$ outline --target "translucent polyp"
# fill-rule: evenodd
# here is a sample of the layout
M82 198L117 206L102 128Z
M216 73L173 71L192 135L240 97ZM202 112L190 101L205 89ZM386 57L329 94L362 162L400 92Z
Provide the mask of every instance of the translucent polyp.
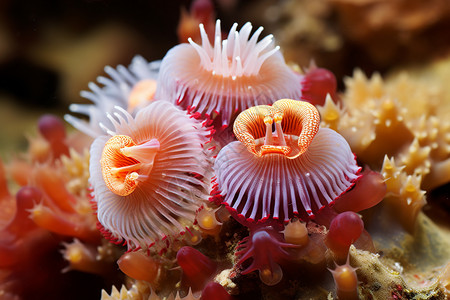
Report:
M69 262L69 266L61 270L64 272L71 270L76 270L89 273L98 274L104 274L110 270L109 266L105 260L101 260L97 258L98 253L96 247L89 244L85 244L81 242L76 238L72 243L62 243L66 247L62 251L63 257Z
M249 237L245 238L238 247L236 254L240 258L237 264L241 265L247 260L251 258L252 260L251 264L240 273L244 275L254 271L258 270L261 281L265 284L271 286L275 285L282 280L283 274L280 264L288 262L295 258L285 249L292 248L297 248L297 246L292 244L286 243L283 239L283 235L273 228L271 226L260 228L251 232Z
M201 232L204 234L213 236L218 237L222 227L222 223L218 221L216 217L216 212L221 208L214 209L202 208L197 214L196 218L197 224L200 228Z
M269 286L271 286L275 285L279 283L283 277L283 273L281 267L277 264L275 263L270 266L263 266L259 271L259 276L261 281L265 284Z
M75 213L75 207L76 200L73 195L68 192L65 186L63 179L50 168L42 166L44 167L35 169L34 177L38 186L43 190L48 197L46 199L47 205L53 206L57 207L63 211L71 213Z
M302 98L315 105L324 105L327 94L329 94L334 100L336 97L337 83L336 78L332 72L328 70L323 68L319 68L312 66L306 73L304 78L302 81Z
M62 120L56 116L49 114L41 116L38 122L38 126L39 130L42 135L49 143L51 147L52 152L55 158L57 158L63 154L68 155L69 151L67 146L65 142L66 136L66 132L64 124Z
M198 224L202 229L209 230L213 230L217 227L222 225L221 224L216 218L215 214L217 210L218 209L212 210L204 208L198 212L196 219L198 223Z
M25 186L18 191L16 195L16 211L15 215L8 225L7 230L19 236L27 234L29 230L36 227L36 225L29 217L29 209L33 208L34 204L42 200L42 194L39 189L33 187Z
M296 220L286 225L284 232L284 236L287 243L294 244L299 246L303 246L307 244L309 240L308 233L305 223L300 222L299 220Z
M330 225L329 231L326 237L326 245L331 249L338 260L343 260L347 257L349 248L351 244L357 240L360 236L364 229L364 224L360 216L353 212L345 212L340 214L334 218Z
M383 200L387 190L385 181L383 176L379 173L366 168L360 175L360 176L355 183L354 187L337 199L333 207L338 212L350 211L357 212L367 209L374 206Z
M209 282L205 287L202 292L200 300L212 300L210 299L219 300L230 300L232 299L230 295L228 293L223 286L216 282Z
M355 268L351 267L348 262L340 266L336 266L335 270L330 270L333 276L335 282L336 288L336 294L338 299L343 300L355 300L359 299L357 288L358 286L358 280Z
M197 250L189 246L185 246L180 249L177 253L177 261L183 271L183 283L191 288L193 292L199 291L203 289L205 285L217 271L217 264L212 260Z
M55 233L67 236L71 236L87 241L91 241L97 243L99 238L99 233L95 227L88 223L80 223L80 219L75 219L69 215L59 212L53 210L45 206L41 203L34 206L31 210L30 218L40 227L48 230Z
M143 280L152 283L157 279L160 272L161 264L151 257L147 255L142 251L137 251L135 252L130 252L123 254L117 262L120 270L130 277L139 280Z

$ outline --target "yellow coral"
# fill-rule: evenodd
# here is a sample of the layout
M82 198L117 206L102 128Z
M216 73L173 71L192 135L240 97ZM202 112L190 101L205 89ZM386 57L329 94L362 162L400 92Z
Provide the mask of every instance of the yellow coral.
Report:
M321 126L330 128L336 131L342 115L344 114L344 112L342 108L332 100L331 96L328 94L325 100L324 106L318 107L319 112L321 116L321 122L322 120Z
M80 195L85 195L87 190L89 186L88 182L89 176L89 159L90 157L88 148L85 148L81 154L76 151L71 147L69 150L69 157L65 156L61 156L61 161L63 165L68 178L68 181L66 185L67 189L73 194Z
M114 286L112 286L112 290L110 295L108 295L106 291L102 289L101 300L141 300L152 299L147 296L141 295L145 292L145 288L143 288L138 285L133 284L131 288L127 289L123 284L120 290L119 290ZM143 289L144 291L140 291Z
M175 296L171 294L166 297L160 297L150 288L142 282L136 281L128 290L123 284L120 291L113 285L111 293L109 296L106 291L102 290L101 300L196 300L200 299L200 295L199 297L194 296L190 289L188 295L181 297L177 292Z
M404 227L411 232L413 231L418 214L422 208L426 203L425 196L425 192L420 188L422 176L420 175L408 175L405 170L405 166L397 166L395 163L394 158L389 159L385 156L381 172L386 181L387 191L385 201L392 209L395 213L397 218Z
M353 77L345 79L346 91L342 96L342 107L339 107L328 99L323 106L318 108L322 116L322 126L329 127L335 130L345 137L358 158L364 163L375 169L380 169L384 154L395 158L403 166L405 175L420 176L424 179L420 180L422 189L430 190L450 181L450 90L446 92L445 74L414 77L405 73L392 75L386 82L377 73L368 79L361 70L355 70ZM392 180L386 184L396 184Z
M430 163L429 155L431 150L431 146L420 146L417 136L407 149L402 154L401 152L399 156L401 164L405 166L404 171L409 174L424 175L428 174L430 171L431 161Z

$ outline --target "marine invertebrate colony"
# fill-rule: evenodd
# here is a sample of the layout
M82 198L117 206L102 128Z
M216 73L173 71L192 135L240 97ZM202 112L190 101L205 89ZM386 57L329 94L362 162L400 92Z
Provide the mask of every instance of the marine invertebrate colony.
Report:
M319 129L319 115L314 106L305 102L287 99L277 100L272 106L257 106L241 113L235 121L234 132L239 141L233 142L222 149L217 157L214 167L216 174L217 188L224 198L223 202L248 219L259 220L271 217L287 221L297 213L310 218L327 203L331 203L340 195L350 188L358 177L359 168L347 142L337 132L324 128ZM275 122L275 132L272 132L272 122Z
M14 197L8 189L4 170L0 161L0 292L12 299L38 297L47 292L42 279L82 272L96 274L104 288L121 283L125 284L119 292L114 286L110 296L104 291L102 299L237 299L259 298L270 299L325 298L324 289L329 289L328 298L332 297L332 277L327 270L334 263L348 262L331 271L336 283L336 296L342 299L364 297L380 299L429 296L440 299L438 289L447 286L448 267L433 285L421 282L422 292L402 279L417 272L413 264L422 258L426 247L446 238L430 223L416 231L425 217L420 211L425 202L423 191L449 160L447 125L438 126L435 136L426 134L437 120L409 121L399 105L402 101L381 97L377 80L371 80L372 91L357 88L368 83L363 80L352 81L351 91L334 103L329 95L336 92L336 81L332 72L312 67L303 77L285 65L283 57L269 36L258 41L262 27L251 36L252 26L248 22L238 31L235 23L224 41L218 21L211 46L208 28L200 26L199 39L174 47L163 60L157 82L159 62L150 63L137 56L129 67L105 68L111 79L100 77L98 82L105 86L90 85L92 92L83 92L95 105L71 106L72 111L89 115L89 123L67 116L68 122L96 139L85 144L66 134L63 124L57 118L46 116L37 124L42 138L33 140L27 159L13 164L13 178L22 188ZM398 248L400 237L410 235L415 241L404 240L411 249L399 259L382 243L392 235ZM364 137L353 129L366 124L357 121L375 108L377 113L368 118L373 133ZM198 0L191 5L206 18L212 19L212 1ZM433 267L448 262L450 246L433 253ZM234 123L235 142L229 129L213 135L215 128ZM361 174L352 149L362 162L370 165ZM60 288L45 299L60 299ZM286 96L311 102L287 99L276 100ZM370 107L358 101L369 98ZM46 277L34 278L40 270ZM92 194L88 195L88 173ZM396 141L397 128L403 136ZM378 158L385 156L382 168ZM87 146L92 145L89 160ZM385 213L395 211L393 218ZM373 209L383 198L384 203Z
M189 118L185 113L169 103L157 100L139 111L134 118L123 109L117 108L116 119L109 115L109 119L114 126L112 130L107 129L109 136L100 136L92 143L90 164L91 182L99 221L105 230L105 234L114 240L127 242L129 248L146 248L157 240L169 235L174 235L185 230L185 226L194 220L195 212L208 195L208 185L201 180L209 178L209 163L202 146L208 141L209 130L194 118Z
M215 113L221 115L222 125L228 125L236 114L254 105L269 104L273 103L275 99L286 98L298 99L301 95L301 76L290 69L285 63L283 56L279 51L279 47L274 47L272 34L257 42L263 28L261 27L249 38L252 28L251 23L246 23L238 32L236 23L231 28L227 39L222 40L220 21L218 19L212 46L203 26L200 27L202 42L201 46L191 40L187 43L177 45L168 52L162 61L159 75L156 95L157 99L170 101L192 111L211 116Z

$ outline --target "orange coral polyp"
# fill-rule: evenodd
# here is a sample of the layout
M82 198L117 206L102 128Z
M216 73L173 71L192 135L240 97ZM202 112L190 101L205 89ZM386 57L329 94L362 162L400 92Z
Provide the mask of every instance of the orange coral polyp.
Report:
M111 191L120 196L126 196L132 193L138 185L138 182L146 179L150 173L153 165L153 161L156 154L160 147L159 143L156 139L152 139L141 145L137 145L130 136L122 135L115 135L108 140L103 150L101 160L101 166L103 178L107 186Z
M282 99L277 101L271 106L262 105L253 107L242 112L235 121L233 130L238 140L242 142L250 152L258 156L262 156L266 154L275 153L282 154L291 159L298 157L306 151L312 140L319 130L320 118L318 111L314 106L306 102L288 99ZM272 132L272 124L275 123L275 132Z

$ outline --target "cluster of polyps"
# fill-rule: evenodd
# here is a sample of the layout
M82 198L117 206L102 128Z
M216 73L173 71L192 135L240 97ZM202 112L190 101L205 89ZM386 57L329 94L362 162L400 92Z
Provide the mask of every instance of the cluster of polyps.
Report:
M252 26L248 22L238 32L236 23L232 26L227 39L223 39L219 20L217 21L212 45L204 29L200 26L201 45L190 40L171 49L163 59L158 70L145 62L139 65L148 71L140 72L135 68L128 72L122 67L117 70L107 69L114 82L101 77L105 89L90 85L93 92L83 94L98 104L85 109L73 105L72 110L102 121L94 126L102 128L107 134L99 136L95 130L91 136L98 136L91 147L90 173L97 216L105 236L120 242L125 241L130 249L149 248L156 241L183 231L193 223L197 212L197 224L204 235L221 230L213 209L197 210L206 202L210 189L210 159L205 146L212 134L200 118L219 117L222 126L234 123L234 133L238 141L233 141L220 150L214 165L214 193L220 194L221 202L248 221L287 221L295 216L308 220L351 188L359 176L360 169L348 144L343 137L331 129L319 128L320 117L316 108L307 102L282 98L302 99L302 82L310 99L316 99L313 91L334 90L336 85L324 85L323 72L302 77L287 66L271 35L258 41L262 27L251 36ZM250 257L254 261L242 274L258 269L264 283L274 285L283 278L280 264L291 259L290 249L305 246L309 250L316 244L308 242L308 231L305 227L298 242L285 242L280 230L266 226L252 230L251 235L241 245L239 265L244 265ZM201 290L217 271L216 264L189 247L178 251L177 260L184 273L183 283L195 290ZM110 93L121 92L120 103L113 109L106 104ZM149 281L147 274L135 273L136 265L132 263L130 269L122 260L124 272ZM89 127L72 118L66 118L82 130L89 131ZM156 75L150 71L158 73L156 87L143 79ZM198 266L204 266L204 278L196 277ZM325 248L323 241L319 253Z
M239 112L254 105L271 104L277 99L284 97L300 98L301 94L301 77L286 65L278 47L274 46L272 34L258 41L263 28L259 28L251 36L252 26L248 22L238 31L237 24L233 25L226 39L222 39L220 21L217 21L212 45L202 25L200 24L201 46L191 40L170 50L161 62L148 63L141 57L136 57L128 70L121 65L116 70L110 67L104 69L113 78L99 77L98 81L105 86L101 89L95 84L90 84L91 92L82 92L83 96L93 101L94 105L72 105L70 110L90 116L90 124L70 116L66 116L67 120L77 128L96 138L91 148L90 174L95 206L102 229L106 236L116 241L126 241L131 248L147 247L157 240L184 230L209 191L209 164L204 145L209 141L206 136L210 133L202 122L195 119L218 113L223 124L229 124ZM173 105L178 104L183 109L188 109L188 114ZM101 130L109 134L102 135ZM134 101L137 96L140 100Z

